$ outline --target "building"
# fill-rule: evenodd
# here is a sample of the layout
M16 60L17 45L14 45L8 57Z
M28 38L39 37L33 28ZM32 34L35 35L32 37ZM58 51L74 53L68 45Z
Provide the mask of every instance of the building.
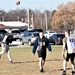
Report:
M3 21L5 22L0 22L0 28L9 28L7 29L12 28L24 28L28 29L28 25L29 24L18 21ZM31 24L29 28L33 28Z

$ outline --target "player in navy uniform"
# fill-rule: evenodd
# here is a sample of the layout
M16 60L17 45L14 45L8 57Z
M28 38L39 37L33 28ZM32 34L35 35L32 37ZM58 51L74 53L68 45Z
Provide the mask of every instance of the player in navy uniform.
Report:
M66 75L66 71L67 63L69 60L70 59L72 67L72 70L71 75L75 75L75 70L74 65L75 67L74 63L75 49L75 41L73 37L71 35L70 37L70 32L71 31L67 30L65 32L65 38L63 40L63 44L62 55L64 58L63 66L63 70L62 75ZM65 54L65 52L66 52L66 53Z
M39 36L36 40L34 44L33 51L32 49L32 54L35 55L36 49L38 54L39 60L39 62L40 72L44 72L43 65L44 67L46 56L46 46L51 54L51 52L52 50L50 45L48 39L44 37L43 32L41 32L40 31Z

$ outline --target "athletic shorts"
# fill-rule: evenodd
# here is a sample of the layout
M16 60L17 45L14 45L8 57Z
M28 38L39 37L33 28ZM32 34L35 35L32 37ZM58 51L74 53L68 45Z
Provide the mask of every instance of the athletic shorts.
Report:
M2 50L3 48L4 52L8 52L9 50L9 45L5 44L2 44Z
M46 52L38 51L37 51L39 59L41 56L44 61L46 58Z
M70 58L71 62L74 62L75 54L75 53L69 54L67 53L66 61L69 61Z

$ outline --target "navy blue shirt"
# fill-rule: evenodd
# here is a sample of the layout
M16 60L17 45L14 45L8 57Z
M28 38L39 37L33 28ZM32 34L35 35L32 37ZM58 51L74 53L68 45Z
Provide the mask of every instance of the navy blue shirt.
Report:
M46 52L46 46L50 52L51 51L52 51L51 47L47 38L43 37L42 40L39 36L35 41L34 46L32 52L33 53L35 54L36 50L44 52ZM40 47L39 48L39 49L36 48Z

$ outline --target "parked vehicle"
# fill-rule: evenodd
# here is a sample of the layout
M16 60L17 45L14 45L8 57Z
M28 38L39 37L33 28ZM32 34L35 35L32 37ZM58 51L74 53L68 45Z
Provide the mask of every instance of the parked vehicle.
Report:
M21 38L21 42L22 46L24 43L28 43L28 45L30 45L34 44L34 43L36 39L39 35L39 32L24 32L23 38L22 36Z
M0 29L0 41L1 43L3 39L6 33L9 33L4 29ZM1 44L0 45L1 47Z
M43 32L43 30L41 29L32 29L38 32Z
M19 29L12 29L12 33L15 38L19 39L19 37L21 33Z
M5 36L0 36L0 42L2 42L2 41L4 37ZM1 43L0 45L1 47Z
M49 37L53 34L57 32L52 31L45 31L44 34L45 37L49 39Z
M12 29L12 33L20 34L20 30L18 29Z
M57 45L58 44L62 44L62 40L65 36L66 35L61 33L59 34L55 34L57 33L53 34L51 37L50 35L49 42Z
M25 33L23 32L28 30L27 29L23 28L21 28L19 29L21 33Z
M4 29L0 29L0 36L6 36L4 35L8 32Z
M33 32L38 32L35 30L25 30L24 33Z
M43 32L43 30L41 29L30 29L28 30L23 31L25 32Z

